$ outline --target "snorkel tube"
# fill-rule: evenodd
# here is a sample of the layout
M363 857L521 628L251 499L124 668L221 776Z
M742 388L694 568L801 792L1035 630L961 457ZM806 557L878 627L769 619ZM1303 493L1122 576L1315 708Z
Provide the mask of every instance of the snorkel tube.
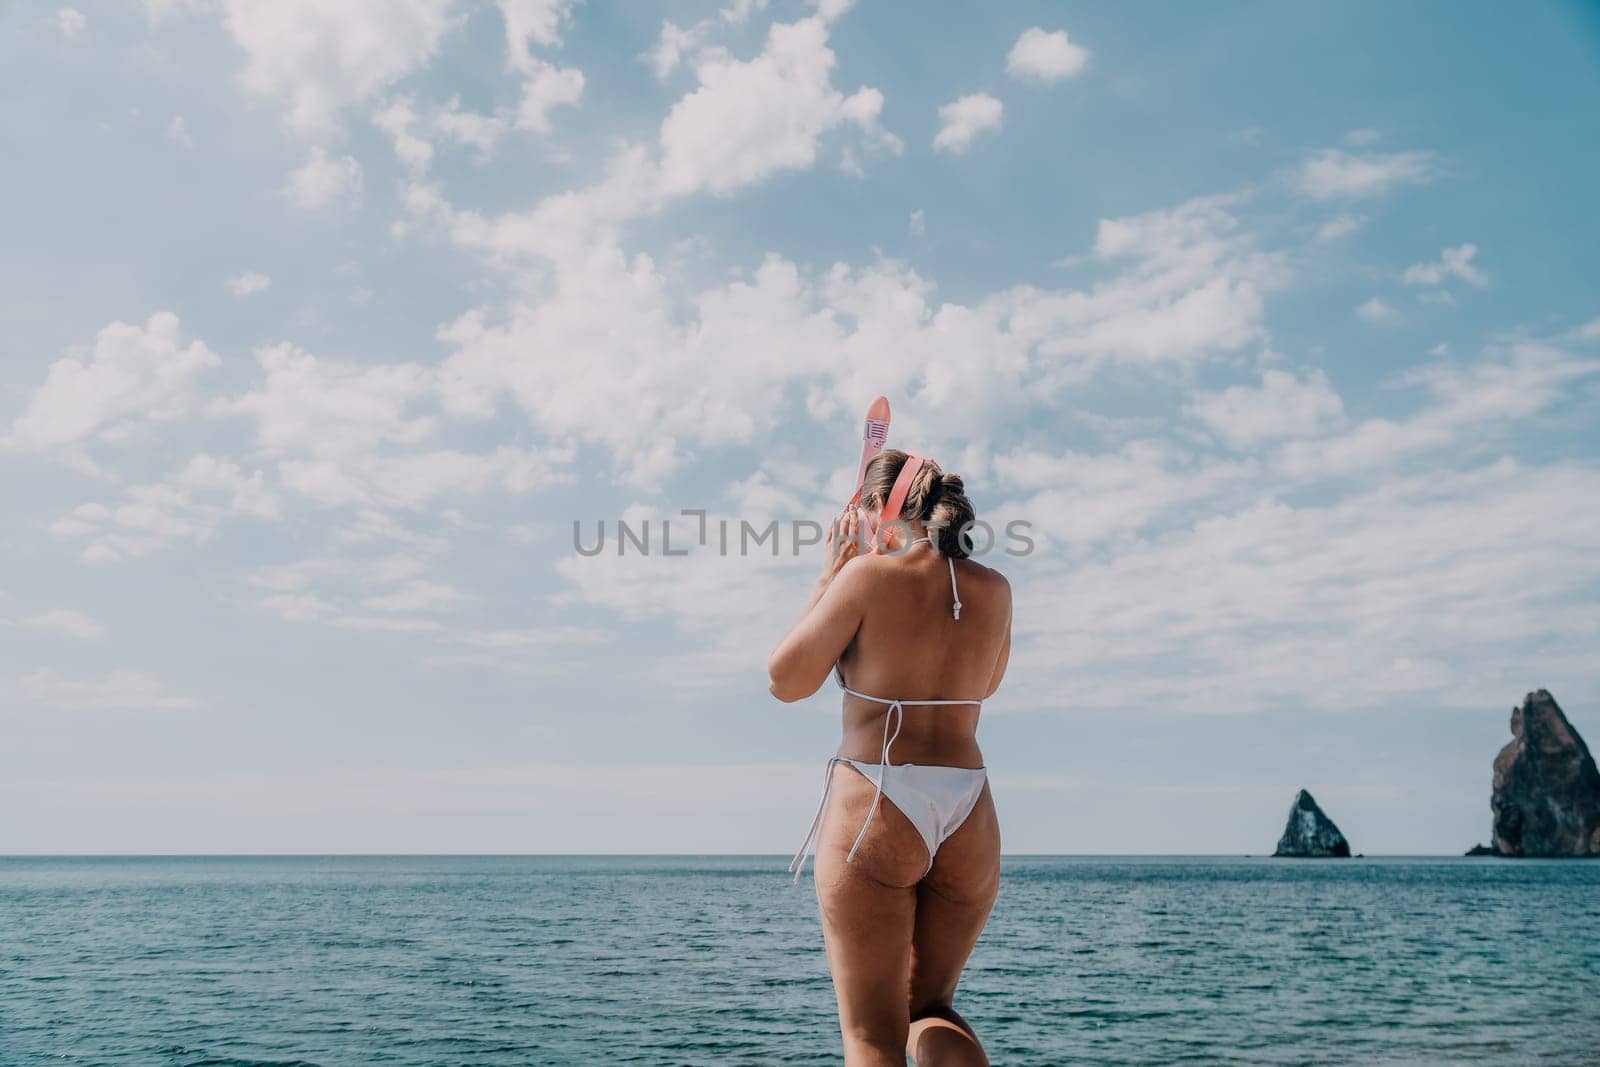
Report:
M853 507L859 503L866 468L873 458L885 448L890 422L890 408L887 399L880 395L873 400L866 414L863 439L863 447L855 490L845 507Z

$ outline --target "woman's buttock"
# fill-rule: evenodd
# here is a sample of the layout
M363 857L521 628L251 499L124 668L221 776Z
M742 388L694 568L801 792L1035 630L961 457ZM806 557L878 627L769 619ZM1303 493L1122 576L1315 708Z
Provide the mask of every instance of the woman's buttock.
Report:
M925 808L916 814L922 828L886 792L864 835L860 835L877 793L875 782L880 766L874 762L861 769L843 761L834 765L827 813L819 832L815 861L818 884L864 879L882 885L902 888L926 883L943 895L959 898L981 894L994 881L998 868L1000 847L998 821L986 775L971 781L976 798L962 797L960 782L901 795L906 806L939 802L953 806L959 826L941 826L930 869L926 831L939 818ZM955 776L960 781L973 772L962 767ZM853 861L844 860L859 837ZM890 768L889 786L895 783L895 768Z

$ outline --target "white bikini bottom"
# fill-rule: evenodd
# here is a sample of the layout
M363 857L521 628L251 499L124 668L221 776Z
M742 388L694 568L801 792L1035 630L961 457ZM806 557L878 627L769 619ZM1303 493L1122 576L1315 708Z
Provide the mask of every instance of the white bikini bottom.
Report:
M886 799L905 815L921 835L928 852L928 871L941 844L962 825L978 801L987 779L986 767L970 768L937 765L873 763L836 755L828 761L822 798L810 830L790 867L797 881L804 866L804 859L824 816L835 763L848 763L878 788L864 823L845 860L851 862L877 810L879 797Z

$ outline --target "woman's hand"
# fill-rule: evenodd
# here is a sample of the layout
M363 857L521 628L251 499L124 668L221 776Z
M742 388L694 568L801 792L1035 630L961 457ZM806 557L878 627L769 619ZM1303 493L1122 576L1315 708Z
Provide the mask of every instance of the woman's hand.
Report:
M859 527L859 515L856 507L852 506L843 510L830 525L827 532L820 584L825 585L831 582L849 561L859 554L860 545L858 533Z

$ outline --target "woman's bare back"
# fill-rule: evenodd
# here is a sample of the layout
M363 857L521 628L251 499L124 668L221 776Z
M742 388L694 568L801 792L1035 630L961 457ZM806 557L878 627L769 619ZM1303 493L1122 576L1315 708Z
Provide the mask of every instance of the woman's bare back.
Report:
M893 746L893 762L968 767L984 765L975 734L980 710L976 705L917 708L916 698L983 700L993 693L1009 646L1011 599L1009 584L1001 574L970 560L952 561L962 609L958 620L951 611L953 599L947 561L922 543L897 556L863 556L849 562L846 571L859 570L866 603L856 634L837 663L846 685L861 692L909 703ZM861 759L878 759L886 706L846 695L840 755Z

